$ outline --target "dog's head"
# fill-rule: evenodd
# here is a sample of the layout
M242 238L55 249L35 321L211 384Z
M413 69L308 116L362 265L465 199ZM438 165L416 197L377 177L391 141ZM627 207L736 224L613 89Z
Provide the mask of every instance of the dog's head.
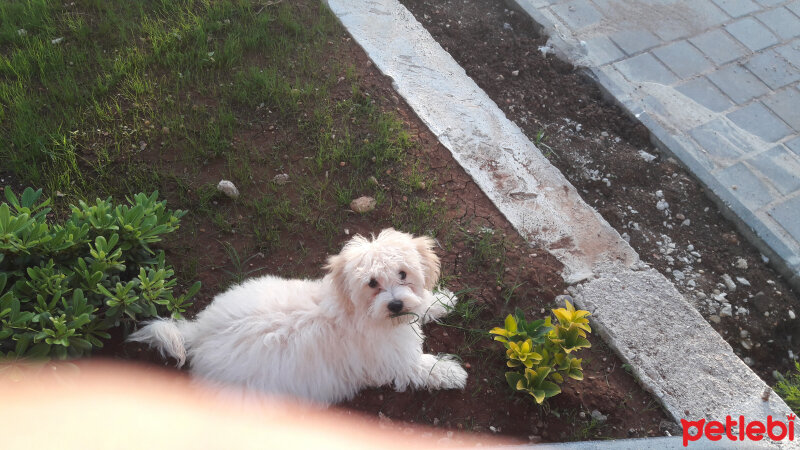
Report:
M393 318L408 313L421 315L421 298L425 290L431 290L438 280L440 272L440 262L433 250L434 240L428 237L416 237L390 228L384 230L371 240L357 235L347 242L339 254L329 257L326 268L329 272L329 276L345 307L365 312L369 317L377 319Z

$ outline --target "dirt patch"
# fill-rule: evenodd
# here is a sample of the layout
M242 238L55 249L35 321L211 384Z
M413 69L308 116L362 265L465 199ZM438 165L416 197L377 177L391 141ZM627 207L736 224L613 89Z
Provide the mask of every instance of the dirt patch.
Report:
M503 1L473 0L446 1L402 0L405 5L478 84L527 135L581 193L585 201L592 206L637 250L642 259L673 281L681 292L731 345L736 353L768 383L774 383L773 371L789 371L798 352L800 325L794 314L800 310L800 300L753 246L746 242L705 195L701 186L674 160L664 156L649 143L647 130L640 124L632 121L618 108L604 101L598 87L579 69L539 50L547 40L527 16L508 9Z
M427 325L425 351L457 354L468 365L469 381L465 391L409 392L398 393L388 389L370 389L340 407L345 411L358 411L379 419L382 425L404 428L400 420L437 427L436 434L448 439L448 431L459 430L503 435L520 442L662 435L659 427L666 418L651 396L643 391L601 339L592 337L593 348L583 352L585 375L584 382L567 381L562 392L543 408L524 395L511 393L504 380L505 362L501 344L493 342L486 332L518 306L533 316L543 316L556 306L553 297L564 292L560 263L544 250L528 246L391 87L391 81L377 71L360 48L340 29L332 59L352 62L360 91L380 110L398 115L413 142L403 163L391 167L376 179L383 197L375 211L362 215L348 211L346 204L335 205L313 219L314 227L287 224L271 231L273 244L266 244L252 228L258 213L243 199L280 194L294 208L304 195L301 180L310 174L316 149L306 147L305 131L290 123L272 121L268 111L250 108L233 109L238 123L250 124L235 132L231 145L251 152L249 183L238 184L242 197L235 202L207 188L231 167L221 158L209 157L188 187L177 177L160 177L161 189L171 208L207 208L211 212L187 214L176 239L166 244L168 260L180 271L182 280L200 279L204 286L188 316L207 306L215 294L239 279L268 273L289 277L321 277L324 260L355 233L368 234L393 225L414 232L431 232L437 237L446 286L459 293L463 307L440 324ZM181 143L168 142L164 148L154 143L140 158L158 166L161 174L179 174L191 169L183 158L169 156L182 154ZM107 357L138 360L161 365L167 364L157 354L139 345L122 343L120 331L101 354ZM361 174L348 171L350 166L336 164L337 169L324 174L336 183ZM352 95L351 86L346 84L330 93L332 103ZM268 181L279 173L287 173L292 181L281 186ZM591 418L594 409L608 418L600 422ZM185 100L213 106L189 94ZM318 225L327 218L335 216L337 220ZM407 188L413 176L416 188ZM357 141L369 136L352 136Z

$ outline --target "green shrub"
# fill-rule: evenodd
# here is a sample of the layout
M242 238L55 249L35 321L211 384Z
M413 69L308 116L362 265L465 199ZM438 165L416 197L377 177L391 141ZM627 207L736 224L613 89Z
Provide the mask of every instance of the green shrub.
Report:
M579 380L584 379L580 360L571 353L591 346L585 335L591 331L588 321L589 311L576 310L571 304L568 296L564 296L566 307L552 310L558 321L554 326L550 317L530 322L525 320L524 313L518 308L513 315L506 316L504 328L497 327L491 330L495 340L502 342L506 348L507 366L519 370L506 372L506 379L512 390L528 392L540 404L547 398L553 397L561 392L560 386L567 377Z
M164 201L157 201L157 191L149 196L140 193L128 200L129 205L114 206L110 200L98 200L91 205L81 201L78 206L70 205L72 214L62 225L48 222L49 200L37 203L43 191L27 188L18 199L7 186L4 193L8 203L0 203L0 358L65 358L86 355L95 347L102 347L102 340L110 337L106 329L166 311L176 318L190 305L189 300L201 287L198 281L184 295L174 296L173 290L177 282L171 267L166 265L164 252L152 250L149 246L160 241L162 235L175 231L185 211L167 211Z
M779 380L774 387L775 392L780 396L795 413L800 414L800 363L795 362L795 371L788 373L785 377L774 371Z

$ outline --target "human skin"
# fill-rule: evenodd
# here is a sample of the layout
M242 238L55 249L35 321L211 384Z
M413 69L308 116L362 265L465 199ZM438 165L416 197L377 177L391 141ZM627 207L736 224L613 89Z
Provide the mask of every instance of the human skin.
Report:
M375 422L356 415L346 415L340 411L309 408L251 394L236 397L224 396L175 373L130 364L96 362L77 364L50 364L35 366L11 365L0 366L0 431L3 449L58 448L62 450L109 449L251 449L288 448L362 449L438 448L448 444L460 447L473 446L479 441L470 435L456 435L447 442L434 439L420 437L425 428L410 434L379 428ZM501 443L481 439L484 446Z

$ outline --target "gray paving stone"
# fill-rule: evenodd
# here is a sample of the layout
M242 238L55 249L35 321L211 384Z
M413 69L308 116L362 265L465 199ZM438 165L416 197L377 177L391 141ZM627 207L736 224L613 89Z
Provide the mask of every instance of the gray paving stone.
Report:
M589 50L589 57L596 65L601 66L625 57L625 55L608 37L600 36L587 40L587 47Z
M729 97L738 104L742 104L754 98L765 94L769 92L769 88L744 67L737 65L731 65L707 75L709 79Z
M762 24L751 17L747 17L738 21L725 25L725 29L740 42L749 49L755 52L776 44L780 42L778 38Z
M741 162L720 171L716 175L719 181L737 198L749 209L756 210L768 204L772 201L772 195L768 186L763 182L759 178L751 169Z
M789 62L796 67L800 69L800 39L795 39L795 40L785 45L779 46L774 49Z
M760 102L754 102L727 115L728 118L741 128L759 137L767 142L775 142L791 134L792 130L770 111Z
M786 6L797 15L800 16L800 0L795 0L797 1L792 2L787 5Z
M731 132L732 128L731 124L723 119L718 118L699 126L689 131L690 136L697 142L704 152L704 154L695 155L700 162L710 171L728 167L750 150L747 144L741 141L732 142L728 138L734 136Z
M633 29L629 30L622 30L610 36L611 40L623 50L626 54L630 56L653 47L661 44L661 40L654 34L644 29Z
M575 0L564 3L559 3L551 8L569 27L576 31L597 23L603 18L602 14L594 7L590 1L586 0Z
M710 29L731 19L725 12L709 0L690 0L680 2L680 6L692 14L693 20L697 26L701 26Z
M787 231L794 236L800 236L800 196L797 196L777 205L769 209L768 214L771 216Z
M691 43L698 48L716 64L721 65L737 59L747 54L747 51L734 39L723 30L717 29L689 39Z
M613 64L613 66L631 82L655 82L668 85L677 82L678 78L674 75L652 55L648 53L644 53L637 56Z
M750 58L745 64L747 68L767 85L774 90L788 85L800 79L800 69L795 68L784 58L775 51L769 50L757 54Z
M800 160L786 148L781 145L773 148L762 153L752 156L746 160L748 162L766 177L766 178L781 194L786 195L791 193L800 189Z
M787 40L795 37L800 36L800 19L785 8L781 7L757 14L756 18L766 25L769 29L783 40Z
M786 2L786 0L756 0L757 2L763 6L770 7L778 5Z
M709 70L713 67L711 62L706 59L700 51L684 40L676 42L666 46L655 49L651 52L671 70L681 78L685 79Z
M800 136L793 139L789 140L786 144L787 147L797 155L800 156Z
M800 132L800 91L792 87L790 87L777 92L770 96L763 99L763 103L779 117L785 122L791 126L795 131Z
M737 18L751 13L760 9L759 5L749 0L713 0L715 4L721 8L732 17Z
M678 90L685 95L703 106L715 112L722 112L733 106L733 102L717 88L705 77L700 77L689 80L689 81L677 86Z

